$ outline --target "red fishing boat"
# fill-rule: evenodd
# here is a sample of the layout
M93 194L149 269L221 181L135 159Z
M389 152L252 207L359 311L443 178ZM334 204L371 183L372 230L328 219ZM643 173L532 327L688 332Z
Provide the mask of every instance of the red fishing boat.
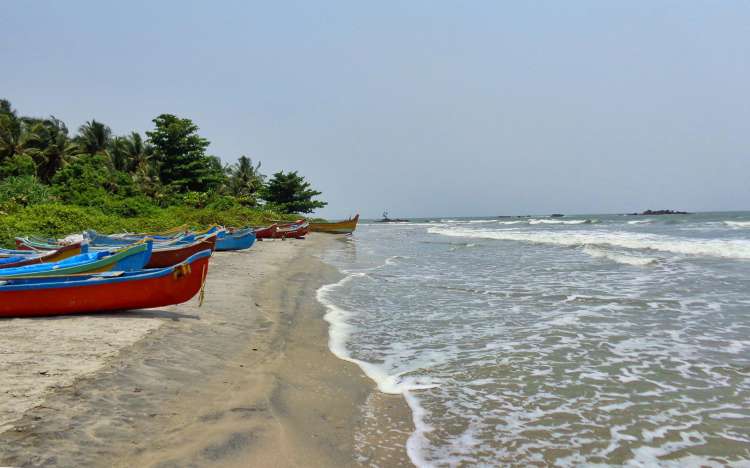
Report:
M206 277L211 250L203 250L181 263L167 268L126 272L117 271L52 278L48 277L38 277L0 281L0 317L21 317L59 315L78 313L114 311L160 307L184 302L192 298L201 288Z
M255 231L256 239L262 240L263 239L273 238L279 225L275 224L271 224L273 225L263 228L258 228L253 231Z
M209 250L214 251L217 237L218 235L214 234L189 244L180 244L164 247L158 247L154 248L146 268L159 268L168 267L179 263L185 260L194 254L203 250Z
M309 225L307 222L303 222L300 224L291 224L287 225L277 228L273 238L279 238L283 239L288 238L295 238L299 239L302 238L309 233Z

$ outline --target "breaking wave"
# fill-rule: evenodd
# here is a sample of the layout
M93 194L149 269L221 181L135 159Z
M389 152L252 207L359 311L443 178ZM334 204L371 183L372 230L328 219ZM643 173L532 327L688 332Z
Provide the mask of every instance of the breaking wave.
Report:
M631 249L654 250L684 255L710 256L737 259L750 260L750 240L700 239L690 239L673 237L661 235L611 231L555 231L534 232L519 230L496 230L456 228L430 228L427 232L446 236L518 241L542 244L548 244L572 247L591 245L598 246L610 246Z
M592 219L576 219L570 220L548 219L532 219L527 222L531 225L542 224L561 224L566 225L589 224L593 224L599 221Z
M646 266L656 264L659 260L654 257L649 257L628 255L603 249L589 245L585 245L583 251L584 253L594 258L604 258L619 263L634 266Z
M750 221L724 221L724 223L728 226L735 228L750 228Z

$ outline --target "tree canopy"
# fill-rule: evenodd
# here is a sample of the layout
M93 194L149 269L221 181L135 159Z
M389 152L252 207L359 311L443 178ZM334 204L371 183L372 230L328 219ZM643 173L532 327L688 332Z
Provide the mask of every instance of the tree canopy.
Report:
M180 118L171 114L162 114L153 120L156 128L152 131L146 132L149 143L153 145L155 158L158 163L160 179L166 185L177 191L195 191L202 192L218 188L222 181L223 175L220 164L205 154L209 141L197 134L198 127L190 119Z
M296 172L277 172L269 182L260 170L261 164L244 155L240 156L235 164L224 166L218 157L207 154L209 141L198 133L199 127L189 119L170 114L162 114L153 119L154 128L143 136L137 132L116 136L110 127L97 119L91 119L79 127L76 134L70 135L66 124L53 116L43 118L20 116L7 99L0 99L0 195L19 191L35 195L0 196L0 213L4 210L4 200L12 200L12 206L24 206L45 197L70 204L88 206L120 206L118 200L137 199L131 206L205 206L215 203L222 206L271 207L289 212L308 213L327 204L314 198L321 194Z
M328 203L314 199L312 198L322 194L320 191L313 190L310 183L306 181L303 176L298 175L297 171L293 171L286 173L281 171L274 174L263 190L263 198L270 203L286 212L305 213L313 212L315 209L324 207Z

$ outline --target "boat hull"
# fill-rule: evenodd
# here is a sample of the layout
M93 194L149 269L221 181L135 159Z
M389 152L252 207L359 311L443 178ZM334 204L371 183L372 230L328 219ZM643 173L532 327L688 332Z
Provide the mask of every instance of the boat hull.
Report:
M158 247L153 250L150 258L145 268L160 268L172 266L184 261L193 255L203 250L214 250L216 245L216 234L188 245L163 248Z
M65 282L65 277L54 283L0 286L0 317L26 317L114 311L152 308L182 303L194 297L201 287L207 273L211 250L205 250L195 255L183 263L170 267L149 272L115 278L93 279Z
M278 229L274 234L274 238L283 239L290 238L294 238L298 239L302 238L309 233L309 226L306 224L294 228L290 228Z
M216 251L231 251L248 249L252 246L256 239L256 233L251 229L247 230L243 230L235 233L224 232L222 237L218 238L216 242Z
M279 227L275 224L264 228L255 229L256 239L268 239L273 238L278 228Z
M313 222L309 223L309 230L312 232L321 232L335 234L351 234L356 228L359 217L358 213L355 217L344 221L324 223L315 223Z

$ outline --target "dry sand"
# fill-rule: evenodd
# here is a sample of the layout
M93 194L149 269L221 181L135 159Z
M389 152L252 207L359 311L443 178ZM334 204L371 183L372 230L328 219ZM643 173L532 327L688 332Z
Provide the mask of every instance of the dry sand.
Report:
M197 301L165 309L96 316L0 321L0 465L23 466L354 466L361 465L402 466L410 464L403 448L412 427L408 408L401 397L380 394L355 365L337 359L328 351L324 308L314 299L318 286L338 280L339 273L316 258L321 250L347 241L335 236L313 235L306 240L262 242L248 251L216 254L211 263L203 308L197 308Z

